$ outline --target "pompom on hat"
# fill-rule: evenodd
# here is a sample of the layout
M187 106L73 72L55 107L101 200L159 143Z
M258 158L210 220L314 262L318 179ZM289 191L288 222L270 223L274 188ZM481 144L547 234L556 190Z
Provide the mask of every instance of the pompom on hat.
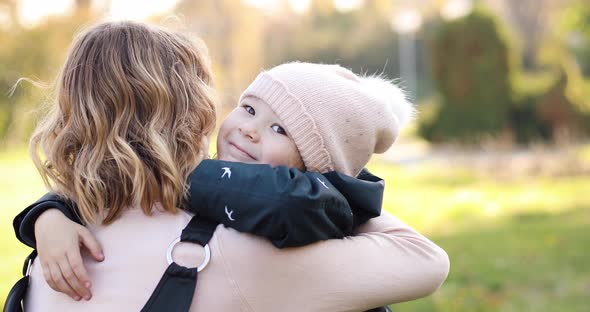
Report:
M263 101L275 112L282 122L290 137L294 140L307 170L311 171L326 172L335 170L355 177L368 162L373 153L382 153L388 150L398 137L401 129L411 120L415 113L414 107L407 99L403 91L389 81L379 77L360 77L349 70L337 65L292 62L280 65L269 70L261 72L240 97L240 104L250 96Z

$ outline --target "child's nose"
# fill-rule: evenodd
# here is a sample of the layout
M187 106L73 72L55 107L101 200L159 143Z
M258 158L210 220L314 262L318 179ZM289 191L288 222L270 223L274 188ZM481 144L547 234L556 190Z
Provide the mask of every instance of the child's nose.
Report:
M239 128L240 133L246 137L250 140L255 142L259 140L259 135L257 130L255 126L250 123L243 123Z

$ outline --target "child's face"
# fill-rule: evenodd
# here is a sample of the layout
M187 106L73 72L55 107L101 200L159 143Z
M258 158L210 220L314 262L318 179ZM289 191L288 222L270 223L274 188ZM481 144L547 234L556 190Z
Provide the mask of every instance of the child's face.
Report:
M247 163L269 164L273 166L281 165L304 170L304 166L296 145L282 126L278 117L267 104L257 98L246 98L237 108L232 111L222 123L217 140L217 151L220 160L233 161Z

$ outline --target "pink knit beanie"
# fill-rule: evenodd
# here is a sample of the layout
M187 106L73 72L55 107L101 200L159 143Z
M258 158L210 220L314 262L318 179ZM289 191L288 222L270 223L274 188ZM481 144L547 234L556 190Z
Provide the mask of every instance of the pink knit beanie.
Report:
M359 77L352 72L338 65L331 65L294 62L280 65L260 74L241 95L240 102L249 97L255 97L266 103L278 115L287 131L296 144L307 170L311 171L326 172L335 170L355 177L369 160L373 153L383 153L390 147L399 135L401 129L412 117L415 111L400 88L379 77Z

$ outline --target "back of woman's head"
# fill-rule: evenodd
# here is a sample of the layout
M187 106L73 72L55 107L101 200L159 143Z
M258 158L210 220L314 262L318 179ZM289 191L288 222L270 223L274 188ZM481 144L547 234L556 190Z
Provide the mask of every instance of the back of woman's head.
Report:
M87 223L103 222L109 223L116 219L124 207L139 206L149 215L157 202L166 210L173 213L186 192L186 177L206 153L202 138L213 130L215 121L215 104L210 65L206 50L182 34L139 23L129 22L110 22L94 26L79 35L74 41L58 78L55 102L51 111L34 132L30 144L31 155L46 184L62 195L75 201L78 205L81 218ZM38 150L45 156L42 161Z

